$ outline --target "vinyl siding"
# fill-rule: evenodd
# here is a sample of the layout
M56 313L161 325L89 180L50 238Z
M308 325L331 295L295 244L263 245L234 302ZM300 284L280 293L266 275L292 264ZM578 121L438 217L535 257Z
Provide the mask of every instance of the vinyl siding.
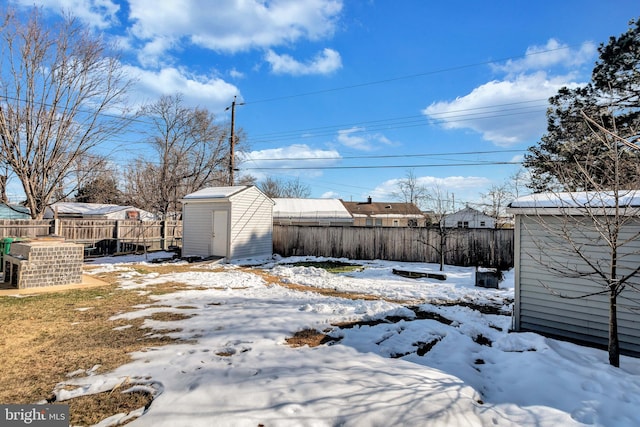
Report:
M193 202L184 203L183 214L183 243L182 252L183 256L193 256L208 257L211 253L212 219L213 204L199 201Z
M245 190L231 197L232 208L231 221L231 259L237 259L259 257L268 257L272 255L273 249L272 233L273 229L273 202L253 186Z
M571 299L559 296L577 297L604 290L604 284L600 278L594 276L580 277L565 277L551 268L578 267L583 271L587 270L586 263L579 259L567 242L552 236L562 227L562 218L544 217L544 225L540 220L518 214L516 237L519 250L516 263L516 308L514 312L516 329L538 332L603 345L607 344L609 311L607 294ZM640 353L640 294L627 289L618 297L618 318L621 349L626 352ZM625 228L620 236L621 240L630 239L620 250L618 261L618 272L622 274L630 272L640 264L640 241L634 238L640 230L639 222L635 218ZM583 244L584 253L595 263L605 270L610 256L608 249L595 232L583 232L584 228L575 223L567 230ZM638 284L639 278L631 282Z

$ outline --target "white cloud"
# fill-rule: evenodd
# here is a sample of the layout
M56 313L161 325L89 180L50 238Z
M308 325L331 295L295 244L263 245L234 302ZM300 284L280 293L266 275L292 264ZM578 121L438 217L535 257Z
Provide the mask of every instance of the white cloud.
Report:
M176 45L177 41L174 39L167 37L159 37L145 44L142 48L138 50L137 55L138 60L141 65L147 67L159 67L164 65L168 65L172 58L164 55L165 51Z
M546 129L546 120L545 115L548 104L547 99L555 94L563 86L575 87L579 83L572 83L566 76L549 77L544 71L529 75L519 75L514 80L492 81L475 88L471 93L453 100L434 103L421 112L447 129L470 129L482 134L484 139L500 146L508 146L540 137Z
M130 19L134 21L133 34L142 40L152 40L159 37L166 37L178 39L187 38L195 45L217 51L234 52L257 48L265 48L287 44L303 39L318 40L333 34L338 17L342 9L342 0L276 0L267 2L260 0L220 0L213 4L208 0L182 0L177 2L150 0L130 0Z
M548 106L548 98L555 95L560 88L564 86L573 88L585 84L578 81L582 66L591 62L597 53L597 47L591 42L584 42L578 49L574 49L551 38L544 46L530 46L522 59L510 60L500 65L491 65L494 71L504 73L504 77L480 85L467 94L450 101L442 101L433 103L421 112L447 129L468 129L480 133L484 139L500 146L509 146L524 142L530 142L541 137L546 130L546 110Z
M100 29L106 28L116 21L116 14L120 7L116 2L109 0L40 0L36 2L33 0L13 0L12 3L25 7L31 8L35 5L52 10L57 13L63 13L70 12L76 17L89 26Z
M557 66L566 67L574 67L582 65L594 59L597 53L597 49L595 44L591 42L584 42L578 50L572 49L567 45L561 43L554 39L550 39L545 46L532 46L527 48L525 58L514 60L508 60L505 64L497 65L493 65L494 70L508 73L509 74L519 73L527 71L544 70Z
M340 54L336 51L325 47L323 51L310 60L303 63L298 61L289 55L285 54L280 55L271 50L266 53L265 60L270 64L272 72L279 74L288 74L297 76L301 75L322 74L329 74L341 68L342 64Z
M181 69L169 67L156 72L129 66L125 66L125 70L133 77L138 79L136 86L136 92L133 96L135 103L142 103L146 101L157 99L161 94L169 94L182 93L186 104L205 107L213 111L220 111L227 107L233 96L240 92L237 87L219 78L188 73Z
M232 78L237 79L241 79L245 77L245 74L242 72L237 70L237 69L234 68L229 71L229 74Z
M320 196L320 198L327 199L332 199L339 198L341 197L339 193L333 191L329 191L324 193Z
M267 175L271 175L279 169L288 167L305 168L298 170L288 170L284 169L288 174L297 175L303 174L307 177L321 175L321 171L313 168L319 168L336 165L341 159L340 154L335 150L314 149L305 144L293 144L293 145L271 149L259 150L238 154L239 159L240 169L245 169L247 173L259 179ZM251 168L275 168L276 170L254 170Z
M379 133L366 133L366 128L362 127L354 127L347 129L339 130L337 138L338 142L347 147L363 151L370 151L374 149L379 145L394 145L394 143L385 136Z

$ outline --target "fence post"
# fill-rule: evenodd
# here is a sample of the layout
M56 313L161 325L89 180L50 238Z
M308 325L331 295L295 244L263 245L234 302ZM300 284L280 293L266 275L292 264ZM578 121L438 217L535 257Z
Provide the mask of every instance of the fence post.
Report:
M62 235L61 224L61 220L57 218L55 218L51 220L49 228L49 234L52 235Z
M160 232L161 236L161 250L165 251L166 249L167 251L167 221L168 220L164 219L161 222L161 228Z
M120 253L121 251L120 233L120 229L119 224L120 224L120 220L116 220L115 224L115 228L114 232L116 241L116 253Z

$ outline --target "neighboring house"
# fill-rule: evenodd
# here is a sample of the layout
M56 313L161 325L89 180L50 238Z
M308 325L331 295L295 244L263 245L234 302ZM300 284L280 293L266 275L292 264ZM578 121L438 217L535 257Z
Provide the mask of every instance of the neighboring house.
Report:
M425 226L426 217L415 204L409 203L379 202L373 202L371 196L364 202L351 202L341 201L344 206L353 218L353 225L371 227L375 226L384 227L390 227Z
M274 198L273 217L274 224L281 225L312 225L335 226L348 226L353 225L354 219L339 199L316 199L294 198Z
M544 193L518 198L509 205L508 212L515 215L515 300L513 316L513 328L517 331L530 331L605 347L608 340L609 307L608 294L603 292L603 285L585 274L589 271L587 261L608 270L609 249L595 229L593 220L584 214L584 205L589 202L577 202L577 195L604 194L600 193L574 193L548 194ZM617 298L618 330L622 353L640 355L640 296L637 291L628 286ZM640 196L626 205L633 209L621 231L621 238L629 239L620 250L616 263L617 274L633 271L640 265L640 239L634 238L640 234ZM611 215L613 205L599 198L595 213L603 219L603 215ZM583 274L567 274L566 269L581 270ZM581 259L576 251L576 246L589 258ZM566 234L572 236L574 246L565 239ZM632 280L631 284L638 284L638 279Z
M273 251L272 233L273 229L273 201L254 186L228 186L206 188L187 195L181 201L183 205L183 225L182 256L217 257L225 258L227 262L234 259L271 257Z
M30 210L23 206L0 203L0 219L31 219Z
M444 228L495 228L496 224L496 220L493 217L486 215L480 211L467 206L463 209L451 214L443 216Z
M141 220L147 221L156 219L155 215L147 211L130 206L123 206L111 204L88 203L72 202L56 202L46 209L44 218L68 218L91 219L111 219L122 220L126 219Z

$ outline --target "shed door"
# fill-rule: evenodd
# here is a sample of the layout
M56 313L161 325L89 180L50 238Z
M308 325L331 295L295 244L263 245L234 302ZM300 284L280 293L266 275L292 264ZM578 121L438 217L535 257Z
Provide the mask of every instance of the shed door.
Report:
M212 222L212 230L211 255L225 257L227 256L228 239L228 211L224 210L213 211Z

